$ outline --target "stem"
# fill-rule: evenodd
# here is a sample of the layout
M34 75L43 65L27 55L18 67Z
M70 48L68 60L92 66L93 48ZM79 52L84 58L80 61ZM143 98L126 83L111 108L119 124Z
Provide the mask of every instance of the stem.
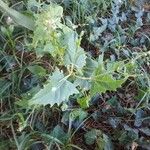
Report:
M83 77L75 75L75 77L80 78L78 79L88 80L92 80L92 78L90 77Z
M14 139L18 150L21 150L17 139L16 136L13 125L12 120L11 123L11 128Z

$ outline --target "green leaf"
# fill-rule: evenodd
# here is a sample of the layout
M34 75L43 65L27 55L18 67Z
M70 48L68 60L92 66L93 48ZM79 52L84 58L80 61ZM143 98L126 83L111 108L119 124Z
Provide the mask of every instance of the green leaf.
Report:
M96 129L92 129L91 131L87 132L84 136L86 144L90 145L94 144L97 138L97 133Z
M103 59L103 55L100 55L98 60L98 64L100 64L96 68L91 80L92 84L90 92L92 96L96 94L97 93L105 93L107 91L114 91L122 85L127 79L128 76L125 71L124 73L123 67L125 66L123 62L111 62L113 63L107 62L105 66L105 63ZM120 75L120 69L122 73L125 77L122 77L122 75ZM117 79L118 77L120 79ZM117 78L115 78L116 76Z
M36 21L35 20L36 27L34 31L34 38L33 38L35 43L39 42L40 41L43 45L45 41L46 42L51 41L51 37L54 32L55 32L57 28L61 28L62 24L61 25L61 20L63 13L63 8L60 6L53 4L52 4L48 6L46 10L41 10L43 11L39 14L37 14L35 15Z
M114 91L118 88L121 87L121 86L126 80L128 76L123 71L124 70L121 70L125 76L124 79L120 74L119 72L118 74L118 69L120 72L120 66L124 66L123 63L124 62L120 62L112 63L112 65L110 65L110 62L105 65L104 61L103 60L103 55L100 55L99 60L98 59L99 66L95 69L94 76L93 74L92 79L91 93L92 97L94 95L97 93L105 93L107 91ZM122 79L116 79L113 75L118 77Z
M46 74L46 70L42 67L38 65L32 65L34 66L29 66L28 68L31 72L32 73L38 76L45 76Z
M90 34L90 38L89 39L90 41L94 41L98 40L99 36L101 36L102 33L106 30L107 26L107 24L104 24L106 25L102 25L101 27L93 27L93 33Z
M64 50L65 50L62 45L61 39L62 33L61 29L63 26L62 22L61 24L61 19L63 15L63 9L62 7L55 4L50 4L43 10L42 10L40 14L37 14L35 15L36 21L35 20L36 27L34 31L33 41L32 45L35 49L36 47L36 51L39 56L43 55L45 52L49 53L54 57L58 55L62 57L64 54Z
M114 150L113 145L110 138L105 134L103 134L103 137L105 144L104 150L113 150L113 148Z
M5 13L11 17L14 21L15 22L20 25L29 29L30 30L34 30L35 24L34 20L29 17L24 15L13 9L8 7L2 0L0 0L0 10L4 13Z
M44 84L44 88L39 91L30 101L30 105L34 104L39 105L45 105L50 104L52 107L55 103L59 105L62 102L66 100L68 100L69 96L79 93L79 92L76 88L74 84L67 80L67 77L64 77L63 73L61 72L57 69L50 78L47 82L48 82L45 86Z
M118 88L122 86L121 85L126 81L126 78L118 80L114 79L111 74L108 74L104 75L95 75L92 80L91 94L92 96L96 94L97 93L105 93L107 91L114 91Z
M2 94L6 92L7 94L6 90L9 89L10 85L11 87L11 82L8 81L3 79L0 79L0 99L2 95Z
M79 104L81 108L88 108L89 106L89 97L84 97L77 100L77 101Z
M88 78L90 78L95 70L96 67L97 69L98 63L98 62L89 57L87 57L86 60L86 64L83 69L82 74L83 72L83 77ZM91 87L91 83L89 79L87 79L77 78L75 81L76 86L80 86L80 88L84 91L89 90Z
M80 109L74 109L70 114L70 119L74 120L73 121L77 119L78 119L79 122L81 122L87 117L88 113L87 112L82 110L83 109L78 108Z
M36 7L37 9L41 8L41 7L43 3L40 3L40 1L32 0L28 0L27 5L28 9L32 11L33 10L31 9Z
M44 31L46 32L44 33L48 32L44 29L51 30L51 31L54 30L60 26L61 26L61 19L63 15L63 8L60 6L55 4L51 4L47 6L46 9L45 9L39 14L35 15L35 16L37 20L36 21L36 25L39 26L39 25L45 27L43 30Z
M80 88L84 91L86 91L90 89L91 85L90 81L86 79L79 79L77 78L74 83L76 86L80 86Z
M5 149L6 150L10 150L10 148L15 148L15 146L14 142L9 140L10 139L6 139L0 138L0 150Z
M138 129L145 134L150 137L150 129L148 127L145 127Z
M105 141L104 141L103 137L99 136L101 137L98 137L97 141L96 139L97 145L97 149L95 150L104 150L105 145Z
M68 66L73 65L79 70L83 68L83 65L84 67L86 63L86 59L87 57L84 51L80 46L80 39L78 39L78 37L77 33L71 30L67 30L69 31L63 31L65 32L64 39L64 43L67 47L67 48L64 60L65 60L65 65Z
M134 126L136 127L140 127L141 126L143 121L142 120L143 116L144 118L144 111L142 109L138 109L136 113L135 112L135 117Z
M50 134L51 136L59 140L65 144L67 142L68 138L69 138L67 133L65 133L61 126L57 125L52 131Z
M101 131L96 129L93 129L89 131L85 134L84 135L85 141L87 145L91 145L95 143L98 137L102 137L102 132Z

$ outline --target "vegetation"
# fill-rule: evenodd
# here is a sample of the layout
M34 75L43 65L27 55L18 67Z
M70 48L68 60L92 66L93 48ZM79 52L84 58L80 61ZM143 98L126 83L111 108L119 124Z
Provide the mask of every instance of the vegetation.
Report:
M150 85L150 6L149 1L131 0L63 0L49 0L41 1L31 0L18 2L14 0L0 0L1 19L0 26L0 130L0 150L57 150L124 150L133 150L144 149L149 150L150 144Z

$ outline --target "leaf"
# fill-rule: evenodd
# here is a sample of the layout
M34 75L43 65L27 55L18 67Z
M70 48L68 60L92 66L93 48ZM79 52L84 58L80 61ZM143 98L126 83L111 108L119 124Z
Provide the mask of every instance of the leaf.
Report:
M85 91L90 89L91 85L89 81L90 80L83 79L79 79L77 78L74 83L76 86L80 86L80 88L84 91Z
M59 140L65 144L67 142L68 138L68 137L67 133L65 133L61 126L57 125L50 134L51 136Z
M2 95L2 94L6 92L7 94L6 90L9 89L10 85L11 87L11 82L8 81L3 79L0 79L0 99Z
M48 30L52 30L57 28L60 24L61 26L61 19L63 15L63 8L60 6L55 4L51 4L47 6L45 10L44 10L39 14L35 15L36 19L37 19L36 22L37 27L38 25L42 25L42 26L47 28ZM43 31L45 30L44 28ZM41 21L43 22L40 22Z
M73 110L70 114L70 119L74 121L75 120L77 119L80 123L84 120L87 116L88 115L86 111L83 111L83 110L79 108L80 109L77 109Z
M111 74L101 75L96 74L93 78L92 81L91 94L92 96L96 94L97 93L105 93L107 91L114 91L118 88L122 86L121 85L126 81L126 78L118 80L114 79Z
M135 13L135 17L137 18L136 23L137 27L139 27L143 25L143 22L142 17L144 13L143 10L137 10L139 11Z
M10 148L13 148L11 147L15 148L14 143L15 142L8 140L10 139L5 139L1 137L0 140L0 149L3 150L1 149L10 150Z
M80 109L74 109L69 115L69 120L72 121L72 126L75 128L82 128L80 127L84 126L84 119L86 119L88 115L89 114L85 111L79 108Z
M67 48L64 60L65 60L65 65L68 66L73 65L79 70L83 68L84 65L85 67L86 61L86 57L87 57L84 51L80 46L80 39L79 41L77 33L71 30L67 30L69 31L65 31L64 42L64 43L67 47Z
M84 97L77 100L77 101L79 104L81 108L88 108L89 106L89 97Z
M138 129L146 135L150 137L150 129L148 127L145 127Z
M31 72L32 73L39 76L45 76L46 74L46 70L42 67L38 65L32 65L34 66L29 66L28 68Z
M39 91L30 101L30 105L34 104L39 105L45 105L50 104L52 107L55 103L59 105L62 102L66 100L68 100L69 96L79 93L79 92L76 88L74 84L67 80L67 77L64 77L63 73L61 72L57 69L50 78L47 82L48 82L45 86L44 84L44 88Z
M91 145L94 144L97 138L97 134L96 129L92 129L92 130L88 132L84 135L85 141L87 145Z
M104 150L105 145L105 141L104 141L103 137L98 137L97 141L96 139L97 145L97 149L95 150Z
M105 144L104 150L113 150L114 149L110 138L105 134L103 134L103 137Z
M110 66L110 62L105 65L105 63L103 59L103 55L100 55L98 61L99 66L96 68L91 80L92 84L91 88L91 92L90 90L92 96L96 94L97 93L105 93L107 91L114 91L118 88L121 87L122 84L126 81L127 77L125 77L121 79L117 79L113 77L113 75L117 76L120 74L115 72L121 69L117 69L121 66L121 63L123 66L122 62L111 63L113 64L111 65Z
M120 119L116 117L109 117L108 120L109 124L114 128L117 128L120 122Z
M102 25L99 27L93 27L93 33L90 34L90 41L94 41L98 40L99 36L101 36L102 33L106 30L107 26L107 19L103 19L101 18Z
M85 67L84 67L82 72L84 77L88 78L92 76L92 75L95 70L96 67L97 69L98 63L98 62L89 57L86 58L86 63ZM78 87L79 85L81 89L84 90L88 90L92 87L91 86L90 80L86 79L82 79L78 78L75 80L75 83Z
M50 53L54 58L57 55L63 56L64 54L64 49L61 43L62 43L61 41L62 31L61 31L64 26L61 22L61 19L63 15L63 9L62 7L55 4L51 4L47 6L46 9L42 10L40 14L37 14L35 15L36 21L35 20L36 27L34 31L33 41L32 46L37 49L36 50L38 55L42 55L46 52Z
M36 10L39 9L42 6L42 3L38 2L36 0L28 0L28 2L27 2L27 6L29 10L31 10L31 11L34 10L34 9ZM36 8L36 9L35 9Z
M2 12L7 14L8 15L18 24L29 29L30 30L34 30L35 24L34 20L29 17L24 15L13 9L8 7L2 0L0 0L0 9Z
M135 115L135 119L134 126L136 127L140 127L142 124L142 119L144 116L144 111L141 109L137 110L137 111Z
M119 103L116 98L116 96L113 97L106 102L106 103L112 107L117 108L117 107Z
M126 124L124 124L124 129L127 131L126 134L127 132L126 137L128 139L125 139L130 141L128 142L131 142L138 139L139 137L139 131L136 129L130 127Z
M103 59L103 54L99 56L98 61L95 61L91 59L86 59L86 65L83 69L83 77L79 78L76 79L75 82L76 85L81 87L82 90L89 90L89 88L91 92L91 96L93 96L97 93L104 93L107 91L114 91L123 84L126 80L128 76L128 73L125 71L127 70L125 65L123 61L113 62L108 62L106 63ZM123 79L122 75L118 72L122 72L122 74L124 74L125 77ZM118 78L120 79L116 79L115 76Z

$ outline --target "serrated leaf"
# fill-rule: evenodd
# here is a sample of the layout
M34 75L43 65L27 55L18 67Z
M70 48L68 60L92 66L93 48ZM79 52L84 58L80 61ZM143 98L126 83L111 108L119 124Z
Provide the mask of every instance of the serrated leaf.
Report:
M41 105L45 105L50 104L52 107L55 103L59 105L62 102L66 100L68 100L69 96L79 93L74 84L69 81L68 81L66 77L65 78L62 72L61 72L57 69L53 74L48 81L48 82L45 86L44 84L44 88L42 89L31 99L29 104L32 105L32 104Z
M98 63L98 62L94 60L89 57L87 57L86 62L86 66L84 67L82 73L83 71L83 76L87 78L91 77L95 69L96 67L97 69ZM83 79L77 78L75 81L76 86L81 86L79 87L83 90L89 90L91 86L90 80L86 79Z
M89 90L91 86L91 84L89 80L81 79L76 79L74 83L75 85L80 87L83 91Z
M64 60L65 60L65 65L67 66L74 65L78 70L79 68L79 70L83 68L83 65L84 67L86 63L86 59L87 57L83 49L81 48L79 42L80 44L80 39L79 41L77 33L71 30L68 30L65 34L64 39L64 43L67 47L67 48Z
M47 52L51 54L54 58L57 55L63 56L64 54L64 48L62 47L61 40L61 36L62 32L59 30L57 29L61 29L63 26L62 22L61 24L61 20L63 13L63 8L60 6L54 4L48 5L45 10L43 10L40 14L36 14L35 16L36 20L35 25L36 23L36 27L34 31L33 42L32 44L34 48L36 48L37 53L43 55L43 52Z
M42 25L46 27L47 27L48 30L56 29L58 26L59 24L60 26L62 16L63 14L63 8L61 6L54 4L52 4L47 7L46 8L41 14L35 15L36 19L37 17L36 24L37 26L39 22L40 24L41 25ZM41 21L43 22L40 22ZM44 29L43 30L44 32Z
M103 22L104 24L102 26L98 27L93 27L93 32L90 36L90 41L94 41L98 40L99 36L101 36L102 33L106 30L107 26L107 20Z
M118 80L114 79L111 74L108 74L104 75L100 75L94 76L94 78L92 80L91 94L92 96L96 94L97 93L105 93L107 91L114 91L118 88L122 86L121 85L126 81L126 78Z
M118 73L116 71L120 70L121 67L119 66L123 66L125 65L121 62L117 62L112 64L114 65L109 65L109 63L106 64L106 66L103 59L103 55L100 55L98 61L99 66L95 69L94 75L93 75L91 80L92 84L91 89L91 96L95 95L97 93L105 93L107 91L114 91L118 88L121 87L122 84L126 81L127 77L127 74L124 78L118 79L114 78L113 75L120 75L118 74L120 73L116 74Z

